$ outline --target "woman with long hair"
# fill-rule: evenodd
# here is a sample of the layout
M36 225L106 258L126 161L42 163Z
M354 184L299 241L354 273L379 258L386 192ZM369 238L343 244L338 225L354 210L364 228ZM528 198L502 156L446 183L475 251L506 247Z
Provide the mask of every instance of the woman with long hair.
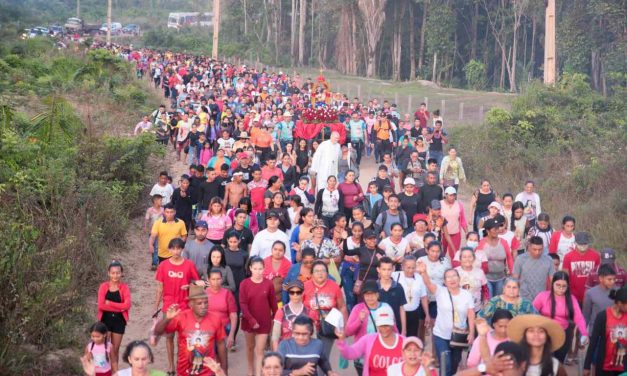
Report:
M106 325L111 337L111 350L110 355L112 372L114 373L118 370L119 354L119 350L129 317L129 312L131 305L131 296L129 286L121 281L123 273L123 265L114 259L108 266L108 281L102 283L99 288L98 293L98 320Z
M298 147L295 152L296 154L296 159L295 164L298 172L302 175L308 174L308 169L311 162L310 156L307 143L307 140L303 139L298 139Z
M214 269L220 270L222 277L222 287L227 289L233 293L236 291L236 287L234 276L232 271L229 265L227 265L226 259L225 252L222 246L218 245L214 245L211 249L209 253L209 264L207 272L207 276L209 276L209 272Z
M560 266L566 253L570 252L575 245L575 228L576 222L575 218L569 215L565 215L562 220L562 226L561 230L553 232L549 243L549 253L554 253L558 255L560 259Z
M511 250L513 251L517 251L518 254L522 254L526 247L526 235L528 228L528 221L525 215L524 210L525 208L522 202L517 201L513 203L511 211L511 217L509 218L509 222L510 230L514 232L516 238L519 242L519 250Z
M200 218L207 223L208 227L207 238L209 240L214 244L222 244L225 231L232 225L232 221L226 214L224 210L224 205L222 199L218 197L213 197L209 204L209 211Z
M566 342L553 355L563 364L571 346L576 326L579 331L582 335L581 340L582 344L587 343L588 335L586 324L582 313L576 298L570 293L569 278L568 273L561 271L557 271L553 276L551 283L551 287L549 291L544 291L537 295L533 302L534 307L541 315L551 318L560 325L566 334Z
M291 267L291 263L285 256L286 250L286 246L282 241L278 240L272 244L271 251L271 255L264 259L264 278L265 278L273 282L277 302L281 301L282 297L282 285L285 278L286 278Z
M346 298L346 302L348 311L351 312L356 303L356 300L353 292L353 288L355 283L355 276L356 272L359 268L359 256L353 255L348 255L348 253L352 253L352 251L356 250L365 245L363 237L364 231L364 227L362 223L358 222L352 222L350 234L343 243L343 251L344 255L340 268L340 274L344 291Z
M525 373L525 376L568 376L564 368L557 359L553 357L553 353L565 344L565 337L563 329L554 321L549 318L538 315L527 314L514 317L510 322L507 331L507 336L511 341L519 343L528 357Z
M316 197L314 211L315 209L316 216L324 221L327 227L332 227L333 223L332 220L335 214L343 209L344 205L344 199L343 194L337 187L337 178L332 175L327 178L327 186L318 190Z
M266 213L271 211L275 212L278 216L279 220L279 229L286 233L292 228L292 224L288 210L285 205L285 197L282 192L277 192L272 195L271 201L269 203Z
M272 325L272 319L275 315L277 310L277 303L273 283L263 276L264 270L264 262L262 258L256 256L249 259L248 266L250 273L250 277L243 281L240 287L240 292L239 296L242 313L242 319L241 328L245 332L246 340L246 352L248 364L247 375L261 376L261 365L263 354Z
M473 230L478 233L479 227L478 227L480 219L488 214L488 206L493 202L498 200L498 195L493 189L488 179L482 179L479 189L475 190L471 199L471 211L473 214Z
M239 202L237 208L232 208L227 211L227 214L233 224L235 221L235 213L239 207L241 209L246 213L246 219L244 223L244 227L250 230L255 234L258 232L259 228L258 229L257 214L253 211L252 203L250 197L242 197Z
M304 208L300 210L299 223L292 231L290 238L290 249L292 253L292 260L300 261L301 257L301 244L306 240L310 240L313 236L312 231L315 219L315 215L313 209L309 208Z

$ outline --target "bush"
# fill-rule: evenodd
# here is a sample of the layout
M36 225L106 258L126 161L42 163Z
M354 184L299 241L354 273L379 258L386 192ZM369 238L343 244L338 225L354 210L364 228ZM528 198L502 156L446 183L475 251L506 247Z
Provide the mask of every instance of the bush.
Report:
M555 227L559 228L559 221L563 215L570 214L576 216L578 229L592 232L596 246L623 249L627 241L627 234L621 228L627 220L627 199L622 188L627 180L627 155L625 151L627 140L627 95L619 90L611 97L602 97L591 90L586 77L580 74L564 75L556 87L551 88L536 83L529 86L524 94L516 98L510 111L494 108L487 113L485 125L453 128L451 142L462 146L460 151L469 175L477 179L473 184L479 184L478 179L489 178L499 192L520 192L524 181L531 178L539 182L538 190L543 202L543 210L550 214ZM463 150L482 151L469 153Z
M477 60L473 59L468 62L464 68L465 77L468 88L475 90L482 90L486 87L487 83L487 73L485 64Z

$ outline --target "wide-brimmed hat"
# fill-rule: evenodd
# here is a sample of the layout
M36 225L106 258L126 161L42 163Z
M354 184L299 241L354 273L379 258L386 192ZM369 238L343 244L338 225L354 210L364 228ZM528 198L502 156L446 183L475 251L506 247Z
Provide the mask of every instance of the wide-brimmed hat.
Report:
M559 324L550 318L534 314L525 314L514 317L509 323L507 329L507 336L511 341L520 343L528 328L536 327L540 327L544 329L551 340L551 351L554 352L562 347L565 341L565 331Z
M243 131L245 132L241 132L238 138L241 139L246 139L250 138L247 132Z
M327 227L325 223L322 219L315 219L311 228L311 231L312 233L315 228L323 227L322 228L326 229Z
M201 298L206 298L208 297L204 290L203 286L191 285L189 287L189 296L188 298L189 300Z

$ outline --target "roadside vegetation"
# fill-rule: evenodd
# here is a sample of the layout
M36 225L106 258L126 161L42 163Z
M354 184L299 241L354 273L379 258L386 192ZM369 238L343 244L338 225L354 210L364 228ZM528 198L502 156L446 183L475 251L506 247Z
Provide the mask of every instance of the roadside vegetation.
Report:
M150 135L134 138L113 136L117 134L126 134L142 113L158 104L141 83L134 80L131 67L105 51L91 51L84 56L54 49L49 41L44 39L2 44L0 48L0 216L4 219L0 229L0 284L5 287L0 291L0 368L14 374L70 374L66 368L59 373L54 367L72 367L58 362L51 364L45 355L54 350L73 347L84 342L84 327L88 316L84 298L101 278L112 248L125 249L124 238L129 219L147 182L146 167L150 156L160 152ZM115 122L107 122L101 113L115 109Z
M625 88L613 87L614 95L605 97L592 90L584 74L565 74L553 89L537 83L527 87L524 93L514 100L510 112L497 107L487 113L485 125L468 125L454 128L452 135L475 187L479 186L479 179L488 178L500 193L511 192L515 194L522 191L524 181L535 178L542 201L542 209L551 215L551 224L558 230L565 214L575 215L579 229L591 232L596 247L611 247L617 250L623 263L627 260L626 255L627 233L624 228L627 221L627 198L625 184L627 180L627 92Z

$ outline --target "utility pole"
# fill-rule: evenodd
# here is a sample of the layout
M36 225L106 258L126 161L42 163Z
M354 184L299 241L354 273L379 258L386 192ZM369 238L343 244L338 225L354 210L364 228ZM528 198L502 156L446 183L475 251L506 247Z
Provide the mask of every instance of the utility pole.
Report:
M76 18L80 18L80 0L77 0L76 11Z
M213 0L213 33L212 56L213 60L218 58L218 49L219 37L221 17L220 12L220 0Z
M545 21L545 39L544 62L544 83L547 85L553 85L556 81L556 21L555 17L556 13L556 0L546 0Z
M112 7L112 0L108 0L107 15L107 28L106 39L106 43L108 46L111 45L111 27Z

